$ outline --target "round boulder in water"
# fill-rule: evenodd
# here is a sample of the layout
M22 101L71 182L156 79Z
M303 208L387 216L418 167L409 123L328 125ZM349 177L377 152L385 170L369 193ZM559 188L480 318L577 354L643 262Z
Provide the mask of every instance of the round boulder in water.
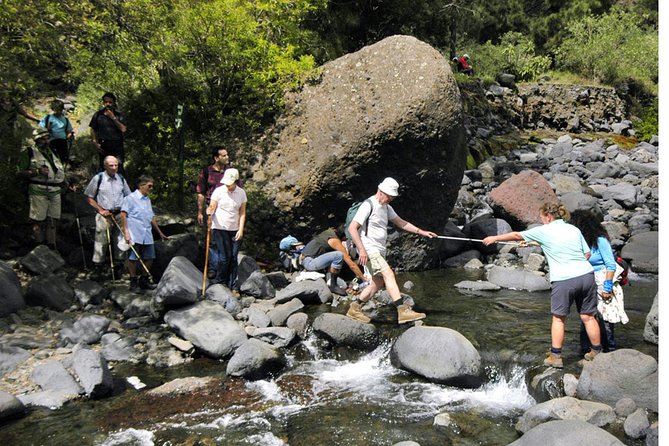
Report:
M398 338L391 349L390 359L394 366L420 375L431 381L462 387L477 387L483 382L479 376L481 361L480 355L470 341L457 331L443 327L421 327L411 327Z

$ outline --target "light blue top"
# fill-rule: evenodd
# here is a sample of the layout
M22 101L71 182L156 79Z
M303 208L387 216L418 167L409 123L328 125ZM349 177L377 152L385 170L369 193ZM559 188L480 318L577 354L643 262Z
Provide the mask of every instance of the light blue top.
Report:
M62 139L67 139L67 134L73 130L72 126L69 121L64 115L58 116L51 114L52 115L47 115L39 122L39 126L43 128L47 128L47 117L48 119L48 123L51 127L49 135L49 140Z
M600 236L597 240L597 247L591 247L591 256L589 259L590 263L596 271L598 271L605 266L607 271L616 271L616 263L612 248L609 241L606 237Z
M560 218L549 223L520 232L524 240L538 242L541 246L549 266L551 282L559 281L578 277L593 272L593 267L584 256L590 249L578 228L565 222Z
M122 211L127 213L127 224L130 231L133 243L140 244L153 244L152 227L152 222L154 215L151 202L148 196L143 195L136 189L134 192L124 198L122 207Z

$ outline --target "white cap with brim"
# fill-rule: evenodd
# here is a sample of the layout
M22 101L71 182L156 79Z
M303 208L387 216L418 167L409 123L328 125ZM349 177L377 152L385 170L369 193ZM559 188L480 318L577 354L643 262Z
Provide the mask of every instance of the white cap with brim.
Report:
M399 183L391 177L387 177L378 185L378 189L384 193L390 196L394 197L398 196Z
M233 168L229 168L225 170L223 177L220 182L225 185L228 186L234 184L239 178L239 173L237 169Z
M37 128L39 129L34 129L32 133L33 139L35 141L40 140L38 139L44 138L49 136L49 132L47 129L41 128Z

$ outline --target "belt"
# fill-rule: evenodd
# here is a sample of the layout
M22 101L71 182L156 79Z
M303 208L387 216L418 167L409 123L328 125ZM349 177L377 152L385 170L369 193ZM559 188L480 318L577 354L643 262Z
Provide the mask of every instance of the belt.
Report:
M32 179L29 181L31 185L32 184L42 185L55 187L59 187L60 183L51 182L47 181L39 180L32 180Z

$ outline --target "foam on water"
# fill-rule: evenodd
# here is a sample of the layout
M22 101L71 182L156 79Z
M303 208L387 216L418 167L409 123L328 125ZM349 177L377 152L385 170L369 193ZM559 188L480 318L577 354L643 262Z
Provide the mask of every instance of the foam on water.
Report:
M151 432L146 430L128 429L112 433L101 443L97 443L97 446L125 446L129 445L136 446L154 446L154 434Z

